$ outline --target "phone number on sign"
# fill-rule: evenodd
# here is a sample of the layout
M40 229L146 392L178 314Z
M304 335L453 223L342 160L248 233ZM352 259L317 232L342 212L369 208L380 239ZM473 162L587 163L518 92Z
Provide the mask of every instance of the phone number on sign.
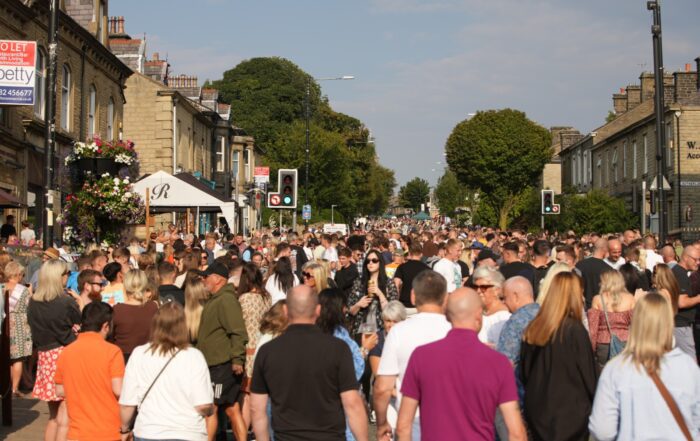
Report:
M33 91L32 90L28 90L6 89L0 89L0 96L26 97L31 95Z

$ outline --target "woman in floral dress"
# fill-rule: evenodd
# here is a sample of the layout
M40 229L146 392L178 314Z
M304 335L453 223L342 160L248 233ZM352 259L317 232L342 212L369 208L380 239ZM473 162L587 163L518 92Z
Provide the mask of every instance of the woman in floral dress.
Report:
M9 293L10 347L11 370L12 386L12 392L14 396L19 396L19 384L21 379L24 359L30 357L32 353L32 342L31 331L27 319L27 310L31 294L28 288L20 283L24 275L25 268L19 263L12 261L5 266L4 272L7 281L4 289Z
M263 317L272 305L270 294L264 289L263 278L260 269L253 263L246 263L242 268L238 289L240 303L248 337L248 342L246 346L246 354L245 379L242 388L242 395L241 410L246 429L246 433L251 421L249 397L249 387L253 369L254 354L256 349L260 326Z

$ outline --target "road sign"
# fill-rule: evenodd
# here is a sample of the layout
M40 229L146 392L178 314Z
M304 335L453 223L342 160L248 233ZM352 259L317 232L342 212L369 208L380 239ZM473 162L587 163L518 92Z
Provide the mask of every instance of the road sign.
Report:
M658 183L657 185L658 180L656 176L649 187L650 191L657 191L658 189ZM663 190L666 191L670 191L671 189L670 185L665 176L663 178Z
M269 200L268 205L271 206L279 206L281 202L281 198L279 194L270 194L269 196Z
M309 205L304 205L302 209L302 216L303 220L310 220L311 218L311 206Z
M36 70L35 72L36 58L36 42L32 41L24 41L0 40L0 105L33 105L35 96Z
M269 179L270 169L269 167L255 167L254 170L254 181L257 183L269 183Z
M268 207L275 209L296 209L297 205L297 169L280 169L278 172L278 191L268 193Z

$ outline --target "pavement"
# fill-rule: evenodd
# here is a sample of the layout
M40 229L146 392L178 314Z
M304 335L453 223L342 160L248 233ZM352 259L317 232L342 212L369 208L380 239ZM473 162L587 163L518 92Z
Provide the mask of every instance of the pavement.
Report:
M8 427L0 425L0 440L17 441L39 441L43 439L44 431L48 417L48 405L41 401L34 399L29 399L17 398L13 400L13 425Z
M38 441L42 440L44 431L48 417L48 405L41 401L35 399L17 398L13 400L13 425L8 427L0 425L0 441ZM376 440L376 426L370 423L370 440Z

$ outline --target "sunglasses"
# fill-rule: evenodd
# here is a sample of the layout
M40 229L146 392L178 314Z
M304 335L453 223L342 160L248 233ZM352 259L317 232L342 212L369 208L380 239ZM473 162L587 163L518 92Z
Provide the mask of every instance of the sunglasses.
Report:
M381 261L380 260L376 258L372 258L370 259L366 259L366 263L370 263L377 264Z
M96 285L102 287L106 286L106 282L88 282L92 285Z
M312 279L315 277L310 273L306 272L302 272L302 276L307 279Z
M485 284L483 285L473 285L473 288L478 291L484 292L489 289L495 286L496 285L489 284Z

